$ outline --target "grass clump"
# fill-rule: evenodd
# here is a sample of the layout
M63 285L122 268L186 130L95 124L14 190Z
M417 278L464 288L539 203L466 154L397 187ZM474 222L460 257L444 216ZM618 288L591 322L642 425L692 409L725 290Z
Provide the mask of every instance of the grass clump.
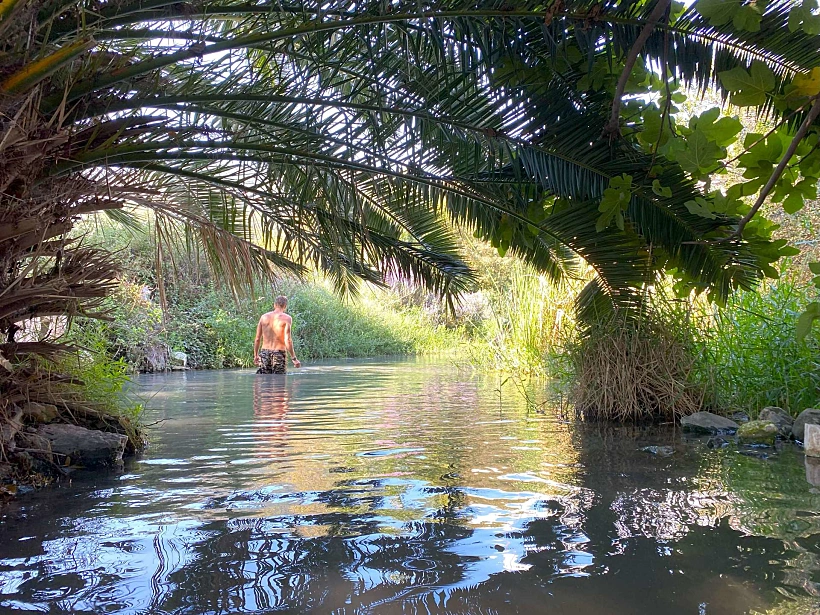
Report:
M595 323L567 340L561 351L561 358L565 366L564 383L568 401L576 416L588 420L604 420L624 422L651 420L674 420L676 416L689 414L702 409L705 388L696 379L696 359L691 338L674 328L667 319L653 315L634 323L616 315Z
M797 319L808 303L817 300L817 291L811 286L799 283L795 278L787 276L756 291L739 292L732 297L724 308L712 308L703 321L698 351L700 377L706 382L709 393L708 403L715 408L746 411L754 417L764 406L779 406L795 414L808 407L816 407L820 399L820 333L816 327L806 341L798 341L796 334Z

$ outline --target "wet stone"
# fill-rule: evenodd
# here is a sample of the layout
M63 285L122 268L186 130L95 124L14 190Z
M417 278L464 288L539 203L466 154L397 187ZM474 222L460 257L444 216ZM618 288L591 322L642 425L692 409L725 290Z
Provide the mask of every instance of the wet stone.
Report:
M776 425L778 429L778 435L785 438L789 438L791 436L794 420L788 412L779 407L765 407L759 412L758 421L767 421Z
M729 446L729 442L725 439L719 436L715 436L708 439L706 447L712 449L717 449L724 448Z
M742 455L762 460L767 460L770 458L770 454L762 450L749 449L737 451Z
M77 464L89 467L112 466L121 463L127 439L126 435L108 433L67 424L51 424L42 426L37 430L36 435L47 442L52 453L70 458L72 464Z
M749 422L751 419L749 415L745 412L739 411L740 412L735 412L731 414L729 418L735 421L736 423L741 424Z
M808 408L801 412L795 420L792 429L792 435L796 440L803 441L804 439L804 432L806 424L815 424L820 425L820 409Z
M729 435L734 433L738 430L739 424L732 420L709 412L699 412L683 417L680 420L683 429L694 433L716 435Z
M778 426L774 422L757 420L758 421L751 421L743 425L738 429L737 434L739 442L746 444L756 444L773 445L776 438L779 432Z
M640 448L639 450L654 455L663 457L667 457L673 455L675 451L672 446L661 446L653 445Z

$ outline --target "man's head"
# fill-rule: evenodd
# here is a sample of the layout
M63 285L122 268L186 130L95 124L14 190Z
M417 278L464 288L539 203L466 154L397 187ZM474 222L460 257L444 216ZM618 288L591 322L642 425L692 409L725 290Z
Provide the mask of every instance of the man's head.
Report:
M288 301L286 296L280 295L275 298L274 303L274 307L283 310L287 308Z

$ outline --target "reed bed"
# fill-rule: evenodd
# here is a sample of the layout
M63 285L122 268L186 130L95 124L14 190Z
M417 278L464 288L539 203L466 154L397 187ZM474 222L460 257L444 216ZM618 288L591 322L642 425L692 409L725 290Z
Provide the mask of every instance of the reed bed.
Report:
M699 411L704 403L704 387L695 381L696 358L690 345L662 323L645 321L636 324L619 322L617 318L612 318L593 327L564 350L574 378L568 389L568 401L577 417L587 420L605 420L622 422L653 421L673 421L677 417Z

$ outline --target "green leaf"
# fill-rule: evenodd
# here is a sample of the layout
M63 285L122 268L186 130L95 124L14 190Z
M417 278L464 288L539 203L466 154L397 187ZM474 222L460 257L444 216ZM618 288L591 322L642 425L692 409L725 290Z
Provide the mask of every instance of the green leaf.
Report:
M820 34L820 15L816 15L812 12L817 9L817 0L804 0L800 6L796 6L790 10L788 21L788 28L790 32L796 32L800 30L811 36Z
M795 76L792 82L795 94L801 96L816 96L820 91L820 67L815 67L808 73L800 73Z
M702 131L708 138L714 141L718 146L725 147L729 145L735 141L738 134L742 131L743 127L742 123L736 118L732 117L720 117L720 109L716 107L701 114L694 123L696 127Z
M703 131L698 128L685 139L686 148L676 153L675 158L684 170L697 177L712 170L717 164L719 157L725 156L725 151L717 145L714 141L709 139Z
M749 72L740 67L718 73L718 77L725 89L732 93L731 102L738 106L760 106L766 102L766 94L775 88L776 80L773 71L763 62L756 60L752 64Z
M805 200L811 200L816 198L817 194L817 180L814 178L807 178L788 188L786 194L783 204L784 211L789 214L793 214L803 208Z
M668 187L662 186L659 180L655 179L652 184L652 189L654 193L658 196L669 198L672 197L672 190Z
M762 13L758 10L756 3L739 7L734 13L732 22L735 28L739 30L745 30L751 32L759 32L761 28Z
M820 262L810 262L808 265L811 272L816 275L820 275Z
M806 309L798 318L796 326L796 336L799 341L803 341L809 334L813 325L814 321L820 318L820 303L816 302L813 302L808 305Z
M741 6L743 0L700 0L695 6L696 10L714 26L720 26L728 23L733 20L735 13Z
M624 226L624 220L622 212L628 207L632 197L632 176L624 174L623 175L614 177L610 180L609 187L605 189L598 209L602 214L598 219L596 223L596 231L600 232L609 226L614 219L619 229L623 230Z
M685 203L686 208L693 214L709 219L714 219L717 217L713 212L711 204L705 199L701 197L698 197L694 200L690 200Z

